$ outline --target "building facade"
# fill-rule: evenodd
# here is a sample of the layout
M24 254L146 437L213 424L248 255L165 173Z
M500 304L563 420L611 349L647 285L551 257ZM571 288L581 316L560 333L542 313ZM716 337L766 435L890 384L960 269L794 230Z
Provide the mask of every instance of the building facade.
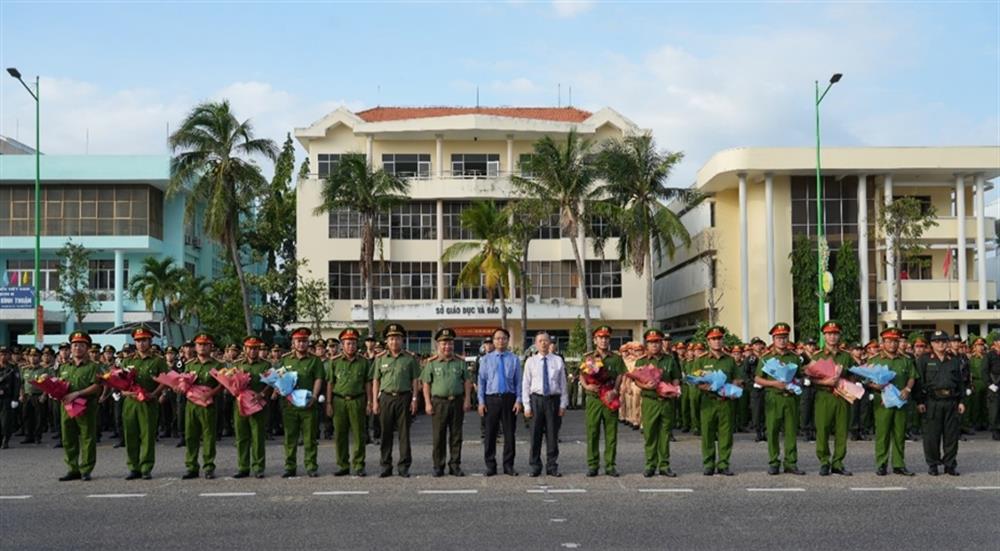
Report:
M986 216L986 194L993 186L991 180L1000 175L1000 147L823 148L822 150L824 229L831 251L831 263L841 245L850 240L858 251L861 324L861 337L866 340L888 325L895 325L896 310L901 307L904 330L942 329L964 335L1000 328L1000 311L996 310L997 284L987 274L996 273L996 218ZM657 320L667 329L684 334L711 315L745 339L764 335L776 321L793 322L794 307L791 252L795 235L817 235L815 148L741 148L718 152L700 169L694 186L709 199L682 215L693 240L692 248L679 251L673 260L659 259L654 290ZM911 196L935 209L937 225L922 236L926 252L916 261L902 267L902 304L896 305L891 268L887 268L887 242L875 227L880 207L901 196Z
M313 173L299 181L297 195L297 255L308 263L300 273L306 277L323 279L329 286L330 306L323 333L331 337L346 325L364 325L368 319L360 263L359 217L347 211L315 216L324 179L343 153L362 153L375 166L408 179L410 202L388 214L378 223L382 244L376 259L374 287L376 323L402 322L409 332L409 349L428 352L433 331L444 325L455 327L459 335L458 350L473 354L480 341L500 323L499 303L488 304L483 289L457 289L455 282L463 262L441 262L442 253L452 244L473 239L460 224L461 212L474 200L506 201L512 197L511 174L522 174L519 164L543 135L562 141L574 127L583 138L599 143L640 129L611 108L592 113L573 108L401 108L381 107L355 113L340 108L306 128L296 129L295 136L307 151ZM564 347L572 327L584 315L579 290L582 284L589 293L592 319L603 320L615 329L615 340L622 343L638 335L645 316L645 285L613 259L615 239L608 240L608 259L594 253L592 243L583 230L576 236L562 236L556 216L541 226L529 249L528 329L520 326L520 296L508 300L508 322L515 346L541 329L550 332ZM585 256L585 281L581 281L575 266L570 238L577 239Z
M44 317L44 341L50 343L63 341L68 333L80 328L56 297L58 252L69 241L90 249L90 287L98 297L97 310L85 317L81 328L97 334L130 322L150 322L157 327L162 315L158 305L148 311L142 300L132 300L127 293L128 280L142 265L145 257L169 258L192 273L209 278L218 271L218 246L202 237L200 224L184 224L185 195L165 196L170 174L168 155L136 156L73 156L43 155L40 162L42 206L40 288ZM9 298L19 296L21 301L0 303L0 344L33 343L34 313L30 305L34 273L34 195L35 161L34 155L1 155L0 162L0 290ZM123 344L124 335L109 335L96 339L109 344ZM23 299L29 299L25 309Z

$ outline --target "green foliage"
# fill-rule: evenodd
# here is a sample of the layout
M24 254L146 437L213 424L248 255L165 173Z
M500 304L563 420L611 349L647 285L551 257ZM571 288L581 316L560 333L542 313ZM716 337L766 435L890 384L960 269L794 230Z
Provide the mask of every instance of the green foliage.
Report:
M840 323L842 332L841 339L845 342L854 343L860 338L860 307L868 308L868 305L860 305L859 266L857 252L852 241L844 241L836 254L836 267L834 277L834 287L832 293L832 306L831 310L834 318Z
M134 300L142 299L146 310L152 310L157 302L160 304L167 333L169 334L170 324L175 322L178 316L175 309L182 280L187 272L175 264L172 259L168 257L160 259L150 255L144 259L140 268L132 277L128 285L129 296ZM184 337L182 328L178 327L181 339Z
M240 285L235 269L231 264L227 264L222 276L212 281L204 314L201 318L203 329L214 336L217 346L223 346L232 343L241 343L243 337L246 333L242 318L242 303Z
M706 346L706 351L708 345L706 337L708 330L712 327L707 321L700 321L695 332L689 341L690 342L699 342ZM738 335L731 332L724 326L719 326L726 330L723 340L723 346L730 347L743 344L743 342Z
M887 205L883 205L879 210L876 223L880 233L886 237L893 253L893 262L888 265L893 270L896 292L896 327L902 326L902 296L900 266L912 260L926 250L921 241L924 232L937 225L935 208L931 205L925 205L913 197L900 197L894 199Z
M57 252L57 256L60 260L57 266L57 270L59 285L56 290L56 296L63 305L67 312L73 315L78 325L82 323L87 314L95 311L97 307L97 297L95 292L90 289L89 268L90 253L83 245L74 243L70 240Z
M318 336L322 329L322 322L329 310L328 299L329 295L326 282L320 278L305 277L300 276L298 281L296 302L298 310L298 318L307 320L311 323L313 332Z
M818 320L817 272L816 254L810 239L804 235L798 235L794 238L792 251L789 256L792 261L791 273L793 286L795 339L800 342L810 338L816 339L819 335Z
M1000 340L1000 330L993 330L985 337L986 343L987 341L987 346L992 346L995 341Z
M201 319L206 311L210 306L208 296L211 290L211 284L203 277L192 274L183 269L177 287L177 304L179 308L179 327L182 340L186 340L184 333L183 324L195 325L198 332L201 328Z
M566 349L564 352L567 358L581 358L584 353L587 349L587 343L588 339L581 318L578 317L570 333Z

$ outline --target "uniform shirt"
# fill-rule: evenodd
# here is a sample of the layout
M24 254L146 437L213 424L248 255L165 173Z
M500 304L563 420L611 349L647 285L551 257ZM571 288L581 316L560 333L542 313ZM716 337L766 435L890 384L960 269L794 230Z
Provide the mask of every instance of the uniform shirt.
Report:
M661 381L670 382L681 379L681 370L675 357L671 354L661 354L656 356L645 356L636 360L635 365L636 369L640 368L647 365L653 365L661 370ZM655 390L641 389L641 397L651 399L662 399Z
M256 362L250 363L245 359L233 363L233 367L250 374L249 389L258 393L263 391L267 388L266 384L261 382L260 378L262 374L270 369L271 365L266 361L259 358Z
M448 397L455 396L464 397L465 387L465 382L471 380L471 376L466 368L465 362L455 355L448 359L432 356L423 367L421 379L424 383L430 385L430 392L433 397Z
M312 391L316 380L322 380L324 376L324 369L322 361L317 357L309 353L303 358L298 358L292 353L282 358L280 366L287 371L295 371L298 375L295 389L302 389Z
M16 400L19 393L20 379L21 375L16 365L10 364L0 366L0 395L4 396L6 400ZM24 368L25 389L24 390L26 394L38 394L40 391L28 383L27 384L29 368ZM27 387L32 387L30 393ZM40 372L44 373L44 369Z
M740 377L740 373L735 361L731 356L724 354L720 357L716 359L710 352L704 356L693 361L691 366L692 372L703 371L720 371L726 374L728 383L732 383Z
M143 359L137 355L123 362L123 369L136 371L135 383L146 391L151 392L156 389L159 383L154 381L154 377L168 371L169 369L165 361L161 358L152 354Z
M770 358L775 358L783 363L797 366L795 377L799 377L801 370L801 362L802 358L797 354L790 350L779 351L772 346L765 351L760 358L757 364L756 370L754 375L768 380L773 380L775 379L763 371L764 365ZM767 392L778 394L785 394L785 392L777 388L769 387L765 387Z
M854 361L850 354L839 350L831 354L825 348L812 355L812 361L817 361L826 359L830 359L841 368L840 377L849 380L854 380L854 376L848 371L850 367L854 367ZM907 359L912 366L912 360ZM823 385L817 385L819 388ZM828 389L832 387L825 387Z
M531 394L544 395L543 368L547 366L548 374L548 396L560 396L560 408L565 410L568 406L568 394L566 390L566 374L565 365L561 357L551 353L545 356L537 354L530 356L525 363L521 391L521 399L526 412L531 412L530 398Z
M203 363L197 358L186 363L185 368L187 372L196 374L196 378L193 384L208 386L213 388L219 385L218 381L209 373L213 369L222 369L222 364L210 358Z
M485 404L485 395L497 394L501 393L500 378L501 361L504 374L505 386L505 392L516 395L516 403L521 403L521 395L522 372L520 359L509 351L500 352L494 351L485 355L480 359L478 381L479 385L477 396L480 404Z
M970 380L973 388L977 391L985 388L984 368L986 361L986 357L983 355L971 355L969 358Z
M962 375L962 363L960 358L946 354L942 361L933 352L918 359L915 367L916 375L919 385L918 390L914 393L916 401L921 404L930 398L935 398L938 391L948 392L948 397L955 398L964 398L965 382Z
M42 391L30 383L43 375L49 374L50 370L41 365L35 366L25 365L22 369L21 376L23 383L23 391L26 396L34 396L41 395Z
M327 377L329 383L332 387L332 393L339 396L354 397L365 394L365 385L372 381L372 363L361 354L356 354L352 360L344 355L335 356L331 361Z
M420 367L415 357L405 351L401 351L397 357L388 352L376 356L373 362L373 380L378 381L380 391L393 392L412 392L412 382L420 378Z
M83 390L98 382L98 378L101 371L100 364L89 360L85 360L78 366L72 361L60 365L58 377L69 383L69 388L70 392L75 392ZM92 406L97 400L100 393L96 393L85 397L88 403L88 407Z
M898 355L894 358L888 357L884 352L880 352L876 357L868 360L868 365L883 365L895 373L895 378L891 382L898 390L903 390L909 380L915 378L915 367L912 359L906 356Z
M614 382L619 376L624 375L627 371L625 364L620 355L612 352L606 355L602 356L595 351L584 355L584 358L579 367L581 373L586 367L588 358L595 355L600 358L603 364L603 369L607 371L609 376L607 380ZM587 391L591 394L595 393Z

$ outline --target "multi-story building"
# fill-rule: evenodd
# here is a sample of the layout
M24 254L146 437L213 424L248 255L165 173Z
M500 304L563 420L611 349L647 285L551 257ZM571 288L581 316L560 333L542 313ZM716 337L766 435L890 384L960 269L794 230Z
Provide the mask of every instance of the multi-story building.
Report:
M170 159L165 155L137 156L76 156L42 155L40 160L42 204L40 290L44 316L45 343L59 342L76 327L74 318L56 298L58 252L68 241L85 246L91 253L89 276L91 289L97 294L97 309L84 318L82 328L96 334L129 322L159 322L163 317L158 305L147 311L144 301L128 298L127 282L148 256L172 258L176 265L207 278L218 272L218 247L201 235L200 224L184 224L185 193L166 197ZM33 155L0 155L0 290L11 300L0 303L0 344L33 343L34 313L31 306L34 271L34 197L35 159ZM123 344L125 336L108 336L100 342Z
M402 322L409 331L408 347L420 351L429 351L433 330L446 325L455 327L460 337L457 350L470 351L499 324L499 304L487 304L483 288L459 289L454 285L463 262L441 262L442 253L453 243L473 239L460 223L461 212L475 199L506 201L512 196L511 174L520 174L520 161L532 152L534 143L543 135L562 140L573 127L584 138L599 142L639 130L636 125L608 107L592 113L573 108L418 108L379 107L355 113L340 108L306 128L297 128L294 134L307 151L314 173L298 182L297 255L308 262L301 275L328 281L330 306L324 332L330 337L345 325L364 325L368 319L360 268L359 220L347 211L315 216L323 180L345 152L364 153L371 164L408 179L411 201L385 216L379 227L382 242L374 282L376 320ZM529 249L528 332L520 325L520 296L508 301L508 318L514 344L540 330L549 331L564 347L572 327L584 315L579 292L581 282L591 299L591 317L613 326L616 341L623 342L637 335L645 315L645 287L635 275L622 269L614 257L614 239L607 245L608 259L594 253L590 238L561 235L557 216L542 224ZM576 238L586 252L585 281L579 280L569 239Z
M897 309L902 309L902 326L909 330L941 329L966 335L1000 327L996 281L988 280L988 264L996 262L996 218L986 216L984 193L993 186L991 180L1000 175L1000 147L868 147L822 149L824 229L831 251L831 272L841 243L852 241L858 253L862 338L867 340L883 327L895 324ZM817 236L815 148L740 148L718 152L699 170L694 187L709 198L681 217L694 239L693 246L669 261L660 258L654 290L657 321L677 333L691 332L697 323L712 316L745 339L764 335L776 321L793 322L794 301L790 254L795 235ZM885 239L876 228L877 213L884 204L902 196L912 196L935 209L937 225L923 234L924 255L902 268L902 304L896 304L892 272L887 270Z

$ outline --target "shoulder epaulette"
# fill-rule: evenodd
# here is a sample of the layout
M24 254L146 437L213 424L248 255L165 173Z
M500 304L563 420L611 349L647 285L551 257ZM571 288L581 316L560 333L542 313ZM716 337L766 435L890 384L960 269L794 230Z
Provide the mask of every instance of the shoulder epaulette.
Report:
M344 358L344 357L343 353L338 353L329 359L329 361L334 361L339 359Z
M281 359L283 359L294 355L294 352L290 352L283 354L281 357Z
M428 357L424 360L424 362L428 362L433 361L439 358L440 357L436 354L435 354Z
M419 354L416 353L408 350L404 350L403 352L411 356L412 357L419 357Z
M374 358L378 358L386 356L388 353L388 351L384 351L377 353Z

